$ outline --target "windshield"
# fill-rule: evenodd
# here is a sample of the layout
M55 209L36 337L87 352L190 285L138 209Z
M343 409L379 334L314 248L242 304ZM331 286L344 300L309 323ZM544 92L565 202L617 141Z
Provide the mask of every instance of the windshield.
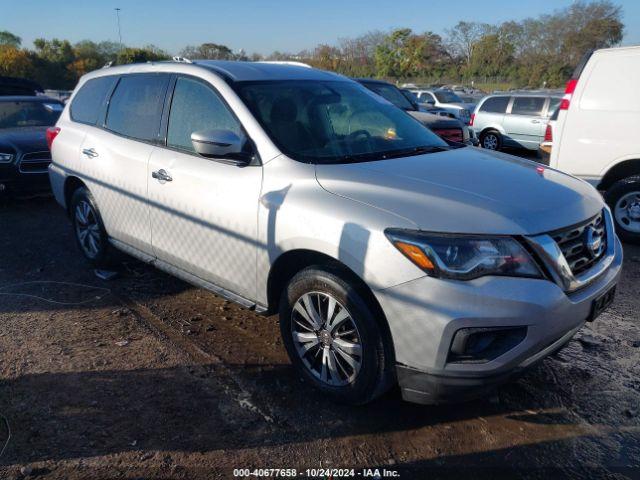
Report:
M446 143L403 111L359 84L347 81L264 81L260 82L241 82L237 84L238 93L274 142L281 150L293 159L316 163L367 161L441 150L448 148Z
M462 103L462 99L454 93L449 91L433 91L434 94L440 103Z
M0 128L17 128L21 127L54 126L63 109L63 105L57 102L11 101L0 101Z
M377 83L371 83L365 82L364 85L371 90L403 110L416 110L413 106L401 91L394 86Z

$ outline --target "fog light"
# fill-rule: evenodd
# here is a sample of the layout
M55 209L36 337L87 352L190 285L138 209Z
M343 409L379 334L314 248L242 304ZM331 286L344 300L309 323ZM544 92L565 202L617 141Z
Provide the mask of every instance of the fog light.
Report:
M456 332L452 341L448 358L448 362L455 363L482 363L490 361L505 353L513 348L523 341L526 336L527 331L527 327L483 327L465 328L461 329Z

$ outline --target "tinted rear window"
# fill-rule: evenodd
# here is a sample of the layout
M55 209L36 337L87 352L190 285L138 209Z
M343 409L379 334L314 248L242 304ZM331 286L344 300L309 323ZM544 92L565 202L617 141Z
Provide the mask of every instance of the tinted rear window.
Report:
M51 126L55 124L63 109L63 105L57 101L43 102L17 101L0 101L0 129L7 128L14 128L44 126Z
M72 102L70 109L71 118L75 121L90 124L96 124L100 111L106 96L112 87L117 77L113 76L106 76L93 79L87 81L76 94Z
M117 86L110 100L106 123L106 127L113 132L144 141L150 141L156 138L159 128L163 102L169 75L161 74L133 74L123 76Z
M480 108L480 112L497 113L505 113L507 106L509 102L509 97L491 97L484 101Z

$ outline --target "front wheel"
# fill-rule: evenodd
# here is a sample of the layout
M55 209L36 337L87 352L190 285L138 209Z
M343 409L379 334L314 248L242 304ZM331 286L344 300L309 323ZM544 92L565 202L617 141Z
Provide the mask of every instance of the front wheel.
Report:
M293 277L282 295L279 312L281 333L288 354L296 370L315 387L335 400L346 404L363 404L371 401L383 393L390 387L393 377L393 365L390 341L386 339L376 318L375 311L363 294L351 285L338 269L323 267L308 267Z
M630 243L640 244L640 176L634 176L619 181L612 185L605 193L605 198L612 211L617 233L620 238L624 241Z

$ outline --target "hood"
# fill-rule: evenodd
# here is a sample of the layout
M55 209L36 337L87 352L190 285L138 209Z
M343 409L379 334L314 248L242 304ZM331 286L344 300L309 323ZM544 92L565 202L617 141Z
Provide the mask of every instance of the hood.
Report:
M454 233L531 235L556 230L584 221L599 212L604 206L602 198L596 190L585 182L558 171L541 166L533 162L504 154L467 147L447 151L403 158L348 164L316 165L317 179L323 188L330 192L395 214L415 224L419 230Z
M46 141L46 127L27 127L23 128L0 129L0 147L4 150L8 149L18 153L23 153L41 151L47 151L48 147Z
M430 128L442 129L453 128L462 128L461 122L456 119L446 117L425 112L417 111L410 111L406 113L408 113L413 117L419 121L424 125Z

